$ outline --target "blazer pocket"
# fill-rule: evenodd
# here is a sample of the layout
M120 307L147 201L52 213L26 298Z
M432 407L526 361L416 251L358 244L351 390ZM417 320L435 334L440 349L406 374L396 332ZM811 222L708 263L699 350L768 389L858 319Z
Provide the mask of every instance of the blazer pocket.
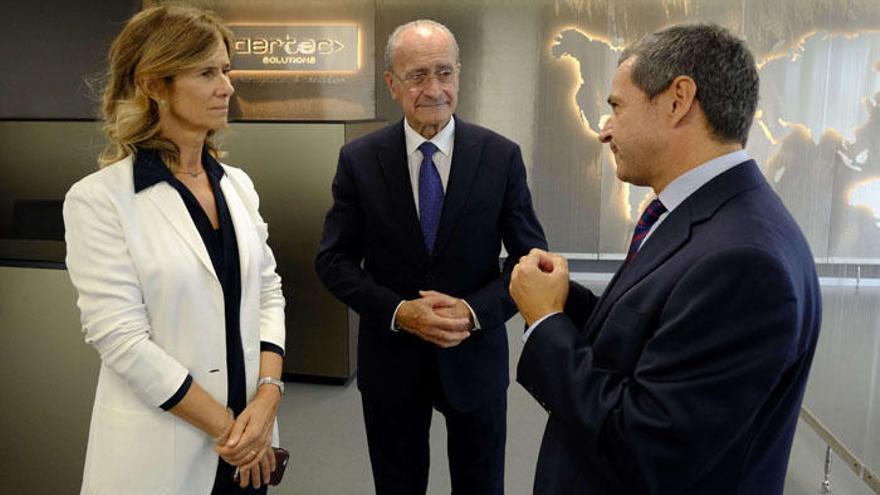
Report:
M107 408L99 406L93 411L96 416L92 423L93 432L89 447L89 484L94 493L112 493L138 495L153 495L170 493L171 481L174 471L174 449L173 418L167 413L156 413Z
M479 215L498 217L498 206L495 206L490 203L483 201L477 201L466 206L459 217L464 218Z
M649 319L645 314L634 308L625 304L618 303L610 311L594 343L594 350L595 362L598 367L631 375L640 356L646 339L650 337Z

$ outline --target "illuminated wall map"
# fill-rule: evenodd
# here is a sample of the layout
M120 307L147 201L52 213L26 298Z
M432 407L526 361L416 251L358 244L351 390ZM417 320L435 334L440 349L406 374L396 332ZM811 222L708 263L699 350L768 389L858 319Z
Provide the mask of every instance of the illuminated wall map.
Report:
M761 99L747 149L758 162L803 229L816 256L844 261L873 259L880 260L880 73L880 31L839 35L816 32L806 36L790 50L769 56L760 61ZM613 73L621 46L575 28L565 28L555 36L550 48L551 56L561 63L570 58L577 67L577 88L571 96L585 133L592 139L596 136L608 110L605 102L610 86L610 78L595 75ZM614 179L613 158L604 146L600 156L587 158L600 163L602 186L602 235L599 253L621 252L633 221L652 193L644 188L631 187Z

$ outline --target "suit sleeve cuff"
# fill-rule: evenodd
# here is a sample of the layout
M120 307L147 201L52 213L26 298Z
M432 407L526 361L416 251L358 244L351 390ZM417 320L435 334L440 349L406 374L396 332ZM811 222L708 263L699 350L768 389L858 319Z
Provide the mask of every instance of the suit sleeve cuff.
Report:
M170 398L160 405L160 408L165 411L169 410L178 404L183 398L186 394L190 388L193 382L193 377L188 374L184 380L182 384L174 394Z
M273 343L265 341L261 341L260 348L261 352L273 352L283 357L285 356L285 352L283 348Z
M532 333L540 324L553 315L560 314L561 312L557 311L548 314L537 320L526 330L524 334L522 339L525 344Z
M406 302L405 300L401 300L397 305L395 308L394 312L393 312L390 324L390 330L394 332L398 332L402 329L396 325L396 316L399 309L404 302Z
M474 326L473 330L478 330L482 328L476 313L469 303L464 299L460 299L465 305L467 307L471 314Z

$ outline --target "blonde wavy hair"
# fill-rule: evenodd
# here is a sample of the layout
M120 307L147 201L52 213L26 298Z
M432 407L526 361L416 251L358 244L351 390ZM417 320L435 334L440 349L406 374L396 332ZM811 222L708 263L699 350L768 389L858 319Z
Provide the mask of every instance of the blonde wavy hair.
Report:
M168 168L175 172L179 163L179 149L173 142L160 136L162 118L158 103L148 95L141 85L150 80L163 80L167 84L172 82L175 75L199 65L213 55L218 38L222 40L230 54L235 37L216 15L210 12L182 6L161 6L144 10L132 17L110 47L109 66L102 98L101 113L103 128L109 142L98 158L100 166L104 167L136 153L138 147L157 150ZM219 148L211 141L214 131L210 131L205 145L214 158L219 158Z

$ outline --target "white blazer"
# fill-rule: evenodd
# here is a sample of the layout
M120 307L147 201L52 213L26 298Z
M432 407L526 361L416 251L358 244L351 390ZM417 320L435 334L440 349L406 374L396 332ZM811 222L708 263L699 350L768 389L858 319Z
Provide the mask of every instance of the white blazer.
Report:
M133 163L131 156L79 180L67 193L64 205L68 271L76 290L85 340L96 348L102 360L92 415L82 488L82 494L208 494L212 488L218 459L208 435L159 407L177 391L188 373L222 405L227 401L227 381L223 292L203 242L178 192L165 181L134 194ZM225 174L220 183L235 229L241 264L241 338L244 352L247 397L249 402L257 391L261 340L285 348L284 301L273 255L267 244L267 226L258 213L258 197L248 176L241 170L224 165Z

